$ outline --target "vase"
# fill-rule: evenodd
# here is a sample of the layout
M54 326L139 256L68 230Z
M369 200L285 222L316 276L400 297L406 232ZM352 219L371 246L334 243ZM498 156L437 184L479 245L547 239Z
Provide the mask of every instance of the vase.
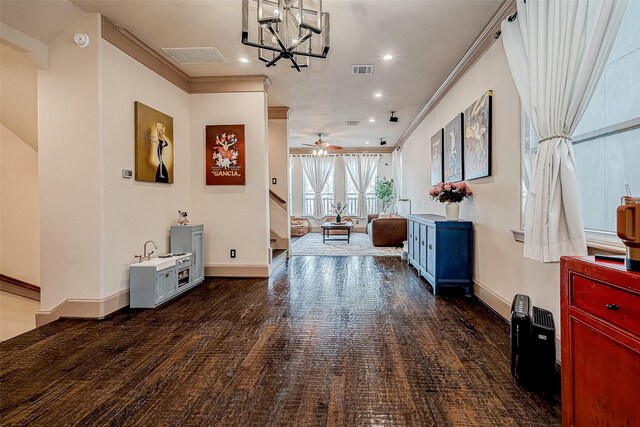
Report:
M342 219L340 214L339 213L336 217L336 222L339 223L340 223Z
M459 218L460 205L456 202L446 202L445 206L446 218L449 221L457 221Z

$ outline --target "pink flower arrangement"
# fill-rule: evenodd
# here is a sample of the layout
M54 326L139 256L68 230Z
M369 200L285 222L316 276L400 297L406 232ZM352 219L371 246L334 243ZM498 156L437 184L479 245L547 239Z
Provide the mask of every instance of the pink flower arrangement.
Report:
M460 202L465 198L474 195L466 182L450 183L441 182L430 190L429 194L431 198L442 203L449 202Z

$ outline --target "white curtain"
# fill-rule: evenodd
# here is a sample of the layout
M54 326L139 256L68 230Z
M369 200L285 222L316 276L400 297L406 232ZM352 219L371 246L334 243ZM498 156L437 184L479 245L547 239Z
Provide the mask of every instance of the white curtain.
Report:
M333 171L335 158L332 156L302 156L301 160L303 171L309 182L315 194L314 213L314 218L319 219L323 217L324 213L322 210L322 192L328 181Z
M380 161L380 155L347 155L343 157L346 171L348 175L351 179L358 193L358 210L357 214L359 218L366 218L367 214L366 197L366 191L371 181L377 173L377 169Z
M558 262L561 255L585 255L587 251L579 201L574 155L570 137L584 112L600 78L625 10L627 0L527 0L517 0L517 19L512 22L503 21L501 29L505 52L521 102L540 138L540 144L534 164L533 174L525 206L525 233L524 256L541 262Z

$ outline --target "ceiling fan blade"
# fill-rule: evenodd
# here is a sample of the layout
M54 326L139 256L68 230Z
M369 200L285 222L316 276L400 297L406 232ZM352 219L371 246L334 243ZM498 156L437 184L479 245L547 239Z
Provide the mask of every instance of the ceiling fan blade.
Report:
M326 149L331 150L342 150L343 148L344 147L333 145L327 144L323 147Z
M314 144L301 144L305 146L316 147L316 145Z

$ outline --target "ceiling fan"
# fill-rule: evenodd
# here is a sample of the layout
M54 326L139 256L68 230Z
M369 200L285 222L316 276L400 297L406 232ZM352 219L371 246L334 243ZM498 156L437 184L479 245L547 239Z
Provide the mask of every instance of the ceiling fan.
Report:
M344 148L336 145L332 145L322 140L321 133L317 133L319 138L314 144L301 144L307 146L316 147L323 150L341 150Z

